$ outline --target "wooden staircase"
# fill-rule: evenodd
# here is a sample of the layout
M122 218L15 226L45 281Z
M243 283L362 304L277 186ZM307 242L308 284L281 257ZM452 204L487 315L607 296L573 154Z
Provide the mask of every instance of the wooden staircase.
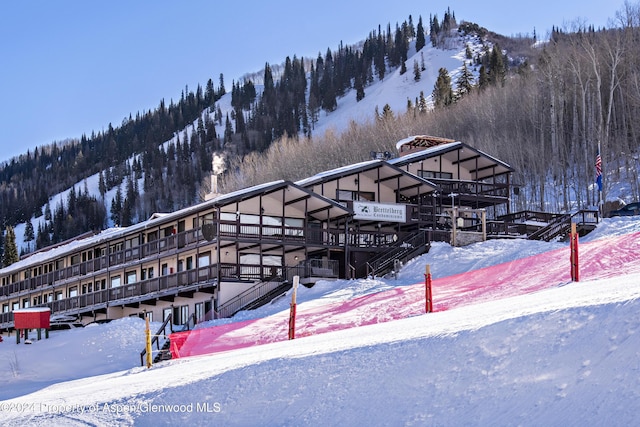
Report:
M545 226L528 235L528 240L539 240L550 241L559 236L567 236L571 228L571 223L576 223L579 235L585 235L594 229L598 222L598 211L594 210L581 210L571 214L563 214L557 217Z
M170 334L174 332L173 315L169 314L155 334L152 337L151 342L152 352L153 350L154 344L156 348L155 355L153 359L153 363L156 363L167 360L171 360L172 357L170 349ZM196 321L195 313L193 313L184 324L175 329L182 331L187 331L194 328ZM141 366L145 366L145 360L147 352L145 347L140 354Z
M367 263L367 277L382 276L392 271L398 262L404 263L409 260L415 257L423 254L429 251L431 239L429 230L420 230L395 243L386 251L381 253L370 259Z

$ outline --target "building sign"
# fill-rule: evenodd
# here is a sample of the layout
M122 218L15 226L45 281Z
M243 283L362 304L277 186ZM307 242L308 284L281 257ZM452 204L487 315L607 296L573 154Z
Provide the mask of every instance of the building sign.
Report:
M353 203L354 219L361 220L366 220L390 222L397 222L402 223L406 222L406 206L401 204L384 204L369 202L354 201Z

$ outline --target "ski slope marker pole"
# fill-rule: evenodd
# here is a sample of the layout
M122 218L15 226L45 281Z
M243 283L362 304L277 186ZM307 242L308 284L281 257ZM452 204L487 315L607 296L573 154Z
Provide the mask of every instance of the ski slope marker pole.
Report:
M572 281L579 282L579 261L578 252L579 241L576 224L572 222L571 226L570 243L570 248L571 252L570 256L571 268L571 277Z
M296 309L296 299L297 289L299 281L299 276L297 275L293 277L293 288L292 299L290 305L290 313L289 322L288 339L292 341L295 337L295 331Z
M151 368L152 366L152 348L151 339L150 324L149 317L147 317L145 312L145 324L146 352L146 364L147 368Z
M425 297L426 295L425 302L426 302L425 309L425 313L429 313L433 311L432 300L432 280L430 268L429 264L426 265L425 280Z

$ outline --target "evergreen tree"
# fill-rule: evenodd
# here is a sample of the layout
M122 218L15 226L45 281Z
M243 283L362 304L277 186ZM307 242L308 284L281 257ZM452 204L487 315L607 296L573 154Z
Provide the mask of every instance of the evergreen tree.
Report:
M334 111L337 107L336 91L333 79L334 67L333 57L330 49L327 49L324 63L324 67L319 84L322 97L321 98L322 108L328 112Z
M115 197L112 201L110 210L111 216L110 215L111 220L115 226L122 226L121 216L122 212L123 202L121 187L118 186Z
M51 222L53 218L52 211L50 206L50 202L48 201L45 207L44 215L45 221L46 222Z
M232 137L233 133L233 129L230 118L228 113L227 112L225 124L224 140L225 144L231 142Z
M215 92L214 85L212 79L208 79L205 89L205 104L209 106L210 106L214 105L216 97Z
M491 54L490 61L490 65L489 82L492 84L497 84L504 85L506 77L506 63L504 59L503 55L498 45L494 45Z
M489 78L487 74L486 69L484 65L480 66L478 81L478 86L480 89L484 89L489 83Z
M443 107L452 104L453 100L453 91L451 85L451 79L448 72L445 68L440 68L438 77L436 82L434 88L432 95L435 108L436 107Z
M354 87L356 90L356 99L358 102L362 100L365 96L364 86L360 74L357 74L355 80Z
M405 74L407 70L406 64L405 60L404 62L403 60L401 64L400 75L404 75Z
M223 73L220 73L219 77L219 81L218 98L219 98L226 94L226 90L224 84L224 80Z
M389 122L393 120L394 120L394 114L389 104L385 104L383 107L382 115L380 117L381 120L385 122Z
M8 226L6 229L6 235L4 239L3 261L2 263L3 267L7 267L19 260L19 256L16 244L16 238L14 230L12 226Z
M416 32L416 52L420 51L426 44L424 27L423 26L422 19L420 15L419 19Z
M31 219L29 219L26 223L25 227L24 236L24 242L28 244L28 252L32 252L32 245L29 243L35 240L35 234L33 225Z
M414 60L414 79L416 82L421 80L421 73L420 68L418 64L417 60Z
M433 47L436 47L437 43L438 35L440 32L440 25L437 16L438 15L430 17L430 37L431 43Z
M461 98L467 94L472 90L473 84L473 76L468 68L465 63L461 72L456 82L457 88L457 97Z
M417 104L418 111L421 113L426 113L428 107L426 99L423 91L420 91L420 95Z

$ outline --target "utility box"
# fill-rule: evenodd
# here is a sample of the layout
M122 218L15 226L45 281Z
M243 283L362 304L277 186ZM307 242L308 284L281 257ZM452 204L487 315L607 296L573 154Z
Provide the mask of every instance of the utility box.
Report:
M43 308L27 308L14 311L14 327L18 330L41 329L50 329L50 308L45 307Z

